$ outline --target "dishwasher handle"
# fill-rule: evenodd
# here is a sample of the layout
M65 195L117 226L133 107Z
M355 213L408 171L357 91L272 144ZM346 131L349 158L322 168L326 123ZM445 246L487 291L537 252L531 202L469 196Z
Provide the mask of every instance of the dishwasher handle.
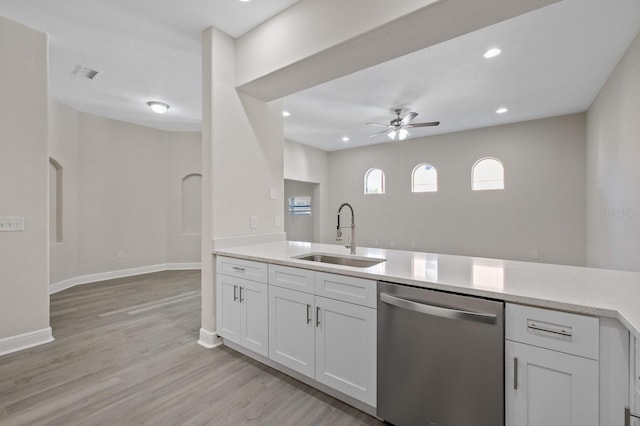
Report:
M396 306L400 308L409 310L424 314L445 318L459 320L464 320L489 324L496 324L497 320L497 315L474 312L441 307L418 302L401 298L385 293L380 293L380 300L385 303Z

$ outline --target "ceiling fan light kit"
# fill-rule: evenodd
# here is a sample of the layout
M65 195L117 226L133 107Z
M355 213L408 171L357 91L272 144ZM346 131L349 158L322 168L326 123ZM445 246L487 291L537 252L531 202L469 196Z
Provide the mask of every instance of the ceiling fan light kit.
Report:
M386 127L386 129L376 133L369 135L369 137L373 137L386 133L390 140L406 140L410 135L409 131L406 129L420 127L431 127L440 125L440 121L419 123L411 123L419 114L415 112L409 112L402 118L400 117L402 110L400 109L395 109L396 118L393 118L389 123L389 125L377 123L365 123L370 125Z

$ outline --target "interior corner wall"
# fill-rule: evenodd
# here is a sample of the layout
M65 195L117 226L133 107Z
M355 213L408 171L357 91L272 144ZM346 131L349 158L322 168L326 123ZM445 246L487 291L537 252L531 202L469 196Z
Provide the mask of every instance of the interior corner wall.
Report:
M331 226L329 221L333 216L324 214L324 206L329 201L328 197L329 185L329 153L318 149L288 140L284 141L284 178L290 180L317 184L314 189L313 198L312 202L314 206L313 211L313 242L324 242L322 239L323 231Z
M183 235L181 231L181 183L184 176L195 173L201 173L200 134L191 132L168 132L78 112L55 101L50 101L49 155L63 167L63 229L62 242L50 245L51 263L49 282L54 284L84 276L173 263L197 263L200 259L200 235Z
M585 117L584 113L479 129L335 152L329 154L330 174L329 202L324 211L326 215L335 215L335 208L342 202L351 202L355 211L359 245L461 255L576 265L583 265L585 257ZM493 191L471 191L471 168L482 157L495 157L503 162L505 169L505 189ZM423 162L435 165L438 175L438 193L411 193L411 174L414 167ZM381 195L364 195L364 174L372 167L381 168L385 173L386 194ZM326 227L323 231L327 242L333 239L333 227Z
M74 110L50 99L49 104L49 157L53 159L62 167L62 242L50 242L50 284L70 279L79 275L79 215L78 194L80 181L79 172L78 117L78 113Z
M640 169L638 163L640 153L640 35L638 35L612 73L587 112L587 266L634 271L640 271L638 256L640 252Z
M2 149L0 160L0 217L24 217L24 231L0 232L0 343L14 336L49 329L48 269L49 265L48 234L48 152L47 143L48 43L47 34L0 17L0 142Z
M210 65L212 70L211 93L211 116L203 116L203 120L209 120L212 129L210 138L211 152L212 239L216 240L235 239L241 237L254 241L265 235L279 235L284 233L282 225L284 181L283 174L283 133L282 100L265 102L237 91L235 87L235 40L221 31L213 29L210 33L212 40ZM257 217L256 227L251 226L251 216ZM280 216L280 225L276 225L276 216Z

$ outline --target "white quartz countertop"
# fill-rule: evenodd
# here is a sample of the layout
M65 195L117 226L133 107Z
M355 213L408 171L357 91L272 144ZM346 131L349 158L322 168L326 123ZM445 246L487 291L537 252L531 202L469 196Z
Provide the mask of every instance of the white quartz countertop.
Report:
M630 330L636 337L640 339L640 273L527 262L415 252L359 247L355 257L384 258L385 262L366 268L353 267L301 260L292 257L310 253L339 254L349 256L349 250L339 245L280 241L270 243L215 250L214 254L219 255L377 280L381 280L496 299L505 301L592 315L616 318Z

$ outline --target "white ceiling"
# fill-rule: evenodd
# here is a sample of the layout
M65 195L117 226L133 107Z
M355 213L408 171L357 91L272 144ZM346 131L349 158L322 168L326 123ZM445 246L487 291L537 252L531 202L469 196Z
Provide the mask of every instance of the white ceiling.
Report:
M294 0L255 0L248 2L231 0L0 0L0 15L42 30L50 34L50 93L53 98L77 110L111 118L167 130L201 130L201 32L209 26L214 26L234 37L239 36L298 1ZM147 108L146 101L159 100L170 104L171 108L164 116L156 115ZM71 74L78 64L100 71L93 81Z
M380 131L381 127L367 126L366 122L388 123L394 116L392 110L398 107L421 114L413 121L441 121L440 127L410 129L412 138L584 111L588 108L611 72L640 29L640 0L565 0L558 3L377 66L352 74L285 98L285 108L292 113L285 121L285 135L288 139L330 151L390 141L385 134L369 139L368 134ZM490 47L502 48L502 55L487 61L482 54ZM508 107L509 113L498 115L494 111L501 106ZM342 142L342 136L349 136L349 142Z
M287 97L284 104L293 115L285 120L285 138L327 150L335 150L388 141L384 135L372 139L366 136L381 129L363 124L369 122L388 123L396 106L421 113L415 122L439 120L442 124L436 128L412 129L412 138L582 111L586 110L617 62L640 29L640 0L564 0L559 3ZM201 126L201 31L212 24L236 38L298 0L255 0L245 3L234 0L65 0L0 0L0 14L50 33L50 93L53 98L77 110L166 130L199 130ZM100 71L93 82L71 74L78 64ZM165 115L154 115L146 106L148 100L161 100L172 106ZM501 47L503 55L486 61L481 53L493 46ZM500 106L507 106L510 112L499 116L493 111ZM348 144L340 141L345 134L351 138Z

